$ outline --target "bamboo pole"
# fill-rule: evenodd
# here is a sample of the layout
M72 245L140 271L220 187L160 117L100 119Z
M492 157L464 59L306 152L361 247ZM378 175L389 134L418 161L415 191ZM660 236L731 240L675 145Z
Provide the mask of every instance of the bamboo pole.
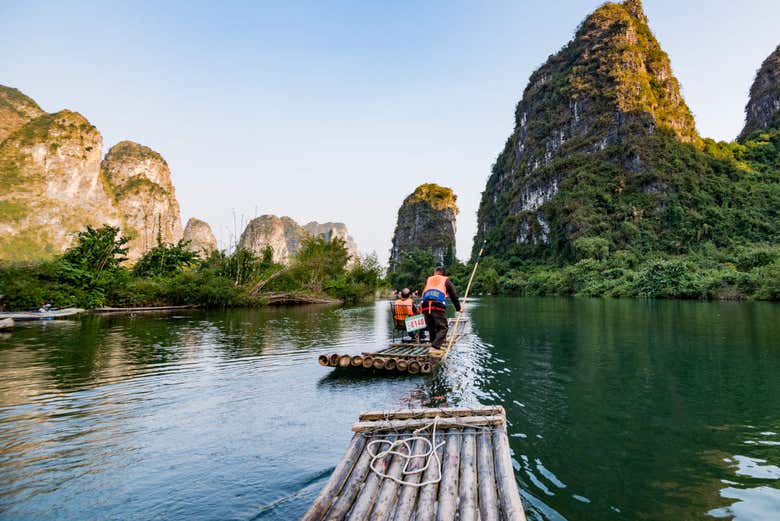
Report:
M385 359L381 357L375 357L373 361L373 367L376 369L383 369L385 365Z
M430 362L424 362L420 364L420 369L422 373L430 373L432 370L432 366Z
M383 479L370 517L370 521L387 521L391 516L395 502L397 498L398 483L392 479ZM396 479L400 478L406 460L395 455L387 471L388 476ZM399 450L404 450L399 447Z
M364 448L361 454L340 494L333 503L333 505L326 518L327 521L343 521L345 516L352 506L370 470L371 457L368 451ZM376 440L381 438L372 438Z
M450 433L447 439L442 466L442 477L439 488L438 500L437 521L450 521L456 519L460 454L459 442L461 437Z
M450 339L447 347L442 358L442 362L446 359L453 344L462 315L465 310L465 306L473 280L487 241L484 239L477 257L465 291L463 300L461 304L461 309L456 318L453 330L453 334Z
M373 365L373 357L368 355L363 357L363 367L367 369L371 368Z
M401 372L405 372L408 368L408 363L407 361L403 359L399 359L397 363L397 370Z
M336 353L329 355L329 365L333 367L334 367L338 366L339 360L339 355Z
M481 405L476 407L450 407L428 408L409 409L393 411L378 410L362 412L359 416L359 420L364 421L389 419L394 420L418 418L453 417L480 416L487 416L506 415L503 406L487 406Z
M429 418L421 418L417 419L389 420L363 421L359 421L352 426L353 432L360 432L394 430L412 430L429 425L434 421ZM483 426L502 425L505 421L503 416L496 415L494 416L481 416L465 417L439 418L437 422L439 429L444 429L461 427L465 425L474 427Z
M408 366L408 370L410 374L415 374L419 373L420 369L420 364L416 361L411 361Z
M397 366L397 360L394 358L388 358L385 363L384 369L388 370L395 370Z
M323 354L318 357L318 361L320 365L324 366L328 366L329 364L329 358L328 356Z
M349 367L351 364L351 356L347 355L342 355L339 357L339 361L338 363L340 367Z
M472 428L466 428L463 432L463 440L461 452L459 496L459 521L477 521L477 494L476 449L475 430Z
M493 436L495 471L496 473L496 481L499 491L499 501L504 516L507 521L526 521L516 482L512 465L508 440L505 428L500 428L495 431Z
M415 520L418 521L432 521L434 515L435 505L439 487L439 482L432 482L420 488ZM435 461L424 471L422 479L423 482L430 482L441 476L441 469L439 465L435 465ZM438 461L442 461L444 453L444 445L437 448L436 453L438 457Z
M348 518L350 520L356 520L364 521L367 517L372 508L381 482L383 478L375 472L370 472L363 485L362 489L356 499ZM392 455L389 455L374 461L374 468L386 474L389 466L392 460ZM391 443L397 438L394 435L387 438Z
M409 521L414 511L415 502L421 487L413 486L404 486L401 489L395 508L395 515L392 521ZM411 460L407 469L408 473L404 478L407 482L414 483L419 483L422 473L411 473L422 468L425 463L425 457L413 457ZM422 455L428 446L422 440L418 440L415 444L412 450L412 455L417 456ZM431 466L435 466L435 460L432 460Z
M494 467L493 454L492 433L488 431L484 431L477 434L477 450L479 493L479 504L481 521L499 521L499 514Z
M320 493L302 519L302 521L318 521L322 518L329 508L334 498L338 493L347 479L350 475L358 459L366 444L366 437L362 435L354 435L345 454L333 472Z
M351 359L351 365L357 367L362 366L362 364L363 358L359 355L353 355Z

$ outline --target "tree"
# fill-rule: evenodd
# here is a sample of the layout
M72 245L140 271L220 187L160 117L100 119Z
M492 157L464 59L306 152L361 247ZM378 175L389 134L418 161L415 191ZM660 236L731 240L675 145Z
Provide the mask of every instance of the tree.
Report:
M195 264L198 258L198 254L189 249L189 241L180 240L176 245L159 242L157 246L146 252L136 264L133 269L133 275L143 277L169 276L182 271L186 268Z
M309 290L319 292L328 284L344 274L346 265L349 259L349 254L345 245L345 241L339 238L328 240L322 237L309 237L304 240L301 247L293 260L292 271L297 279Z
M430 249L412 249L401 254L400 260L394 263L388 273L388 279L391 285L396 289L407 287L411 289L421 289L427 277L431 275L436 266L436 260Z
M104 271L113 271L119 268L122 262L126 260L128 238L120 234L120 228L106 225L98 229L88 225L85 231L78 233L77 243L65 252L62 261L73 268L81 270L91 275L98 276Z

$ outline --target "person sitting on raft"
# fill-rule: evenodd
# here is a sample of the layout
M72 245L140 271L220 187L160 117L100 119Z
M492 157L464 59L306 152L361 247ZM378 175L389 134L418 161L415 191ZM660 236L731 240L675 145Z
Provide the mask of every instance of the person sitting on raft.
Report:
M393 310L394 320L402 322L408 317L417 314L417 309L411 296L411 291L407 288L405 288L399 292L398 298L394 303Z
M423 312L431 343L430 356L439 357L445 353L440 349L447 339L448 321L445 315L446 306L448 296L459 313L461 307L455 286L445 274L445 269L440 266L435 269L434 275L428 277L423 291L421 308Z

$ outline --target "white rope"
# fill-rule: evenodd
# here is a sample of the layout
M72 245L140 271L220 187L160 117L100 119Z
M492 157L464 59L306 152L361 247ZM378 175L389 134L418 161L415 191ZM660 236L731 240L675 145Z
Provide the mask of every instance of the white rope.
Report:
M412 432L413 436L392 442L384 439L378 439L370 441L367 447L367 451L372 458L370 465L371 470L383 478L391 479L398 484L419 487L440 482L442 476L441 461L436 451L446 443L443 441L437 444L436 439L436 430L439 418L437 415L432 422ZM394 455L405 460L400 479L377 469L374 465L377 460L390 455ZM408 481L402 478L425 472L434 460L438 470L437 477L423 482ZM427 449L421 453L412 454L411 441L427 444ZM426 458L425 465L419 469L409 470L409 464L419 458ZM432 428L431 440L418 434L426 429ZM379 452L374 452L373 447L381 444L389 445L388 448ZM406 453L396 449L401 447L406 448Z

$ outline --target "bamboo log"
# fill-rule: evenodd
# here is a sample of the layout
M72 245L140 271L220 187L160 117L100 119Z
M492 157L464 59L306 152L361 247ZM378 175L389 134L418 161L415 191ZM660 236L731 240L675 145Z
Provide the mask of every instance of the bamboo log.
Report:
M341 367L349 367L351 364L351 356L347 355L340 355L338 365Z
M329 364L329 358L328 356L323 354L318 357L318 361L320 365L324 366L328 366Z
M475 432L473 428L466 428L463 432L463 440L461 452L459 496L460 500L459 505L459 521L477 521L477 494L476 447Z
M419 373L420 369L420 364L415 361L411 361L408 366L408 370L410 374L415 374Z
M435 507L439 486L439 482L432 482L420 488L416 512L416 521L432 521L434 515ZM422 478L422 482L431 482L441 477L441 466L436 464L435 459L424 472ZM442 445L435 450L438 457L438 461L441 462L444 455L444 445ZM443 438L437 437L437 443L441 442Z
M370 470L371 457L368 451L365 447L361 454L340 494L335 500L331 509L327 514L326 521L342 521L352 506ZM370 438L374 440L380 438Z
M330 478L316 499L303 517L301 521L318 521L322 518L329 508L333 499L338 493L347 479L350 475L366 444L366 437L362 435L354 435L345 454L331 475Z
M399 359L396 366L397 370L401 372L405 372L408 368L408 363L407 361L403 359Z
M339 355L336 353L330 355L329 360L329 365L334 367L338 366L339 362Z
M383 479L370 517L370 521L387 521L390 517L393 511L393 507L397 498L397 492L400 484L392 479ZM387 475L397 479L401 477L403 467L406 462L404 458L394 456L387 471ZM396 449L404 453L403 445Z
M397 366L397 362L395 358L388 358L385 363L384 369L388 370L395 370Z
M351 365L355 367L357 367L362 366L363 358L359 355L353 355L351 359Z
M376 369L383 369L385 365L385 359L381 357L375 357L373 361L373 367Z
M373 365L373 360L374 360L372 356L364 356L363 358L363 362L362 364L364 368L368 369L372 367Z
M397 411L366 411L359 415L359 420L364 421L389 419L394 420L418 418L453 417L480 416L490 416L505 415L503 406L479 406L470 408L457 407L448 407L417 409L409 409Z
M506 520L509 521L526 521L515 478L511 461L510 450L506 430L505 428L498 428L494 433L493 438L496 481L499 491L499 498L501 509Z
M481 521L499 521L499 514L494 467L493 454L492 433L488 431L484 431L477 434L477 450L479 493L479 504Z
M459 474L460 454L460 448L459 446L460 436L454 435L448 435L442 465L442 477L439 488L437 516L437 521L450 521L456 519Z
M352 427L353 432L385 431L386 430L412 430L432 424L433 420L429 418L422 418L420 419L390 420L382 420L362 422L355 423ZM448 429L466 426L483 426L502 425L504 422L504 416L473 416L473 417L439 418L437 424L439 429Z
M409 521L414 511L415 502L417 498L420 487L414 486L402 486L395 508L395 515L392 521ZM419 483L423 473L411 473L422 468L425 464L425 457L413 457L410 461L407 470L407 475L404 477L405 481L412 483ZM412 449L412 456L418 456L424 453L428 446L423 441L418 440ZM436 461L432 459L431 466L435 465Z
M366 479L362 488L354 503L352 510L349 515L348 520L365 521L374 504L380 484L383 478L375 472L369 472L368 478ZM374 461L374 468L386 474L392 459L392 454ZM389 436L386 440L393 442L397 436Z
M430 362L424 362L420 364L420 369L422 373L426 374L431 372L432 370L432 366Z

